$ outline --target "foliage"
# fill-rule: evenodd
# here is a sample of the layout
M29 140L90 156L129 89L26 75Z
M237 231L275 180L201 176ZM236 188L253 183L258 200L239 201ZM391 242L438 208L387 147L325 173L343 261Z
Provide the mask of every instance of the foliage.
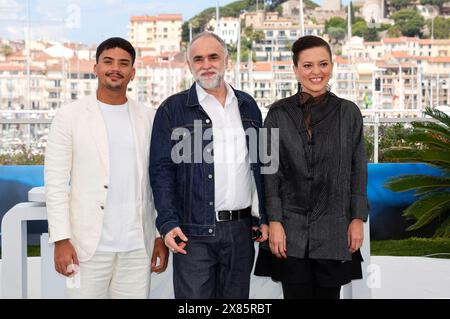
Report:
M330 38L335 40L335 43L339 42L339 41L344 39L346 35L346 33L345 29L341 28L334 27L330 27L328 30L328 34L330 37Z
M406 140L406 136L412 132L412 128L406 126L402 123L396 123L392 125L383 125L379 126L378 137L379 135L379 151L378 162L399 162L399 160L388 158L384 155L384 152L393 147L405 147L412 146L415 144ZM373 130L365 132L366 146L367 155L370 160L373 156L373 147L374 149L373 140L374 142Z
M325 32L329 34L330 28L339 28L344 30L347 28L347 24L346 20L340 17L331 17L330 19L326 21L325 26Z
M433 29L433 34L435 39L449 39L450 37L450 18L448 18L438 16L438 17L434 18L434 23L433 23L431 19L427 21L427 25L430 33L430 37L431 37L432 29ZM432 24L434 24L434 28L433 27Z
M392 178L384 185L389 189L396 192L403 192L412 190L416 191L417 200L404 211L404 216L416 222L406 230L415 230L429 224L433 221L438 220L438 226L435 232L435 237L450 237L450 117L446 114L436 109L426 108L425 114L437 120L437 123L431 122L417 122L413 123L413 131L405 137L407 141L414 143L414 146L392 148L385 152L385 156L403 161L411 162L424 162L442 169L443 176L419 175L404 175Z
M413 9L404 9L399 11L398 11L391 15L391 17L399 28L402 34L402 35L411 37L418 36L422 36L422 29L425 23L424 19L417 10Z
M13 54L13 49L9 46L5 44L0 47L0 54L6 58L7 58L11 55Z
M192 31L194 35L203 31L205 27L211 19L216 17L216 7L211 7L204 10L189 20L184 23L182 27L182 40L188 43L189 39L189 22L192 26ZM239 17L240 13L245 10L250 11L256 5L256 0L240 0L231 3L227 5L220 7L220 15L230 17Z
M21 145L18 149L11 152L13 154L0 154L0 165L44 165L44 154L40 153L36 153L27 148L25 145Z
M449 1L447 0L422 0L419 2L423 5L429 4L431 5L435 5L442 9L443 5L447 2Z
M390 3L396 10L400 10L410 4L411 4L411 1L409 0L391 0Z
M367 34L366 32L364 35L364 40L367 41L371 42L375 41L379 41L380 39L378 35L378 32L379 30L375 28L368 28Z
M187 42L189 41L189 22L192 26L192 31L194 35L203 31L209 21L216 16L216 7L210 7L201 12L182 25L182 41ZM223 17L238 17L243 12L256 11L256 0L239 0L220 7L220 15ZM266 1L266 11L281 11L281 4L288 0L273 0L271 1ZM314 8L319 6L312 1L306 0L304 4L306 8ZM260 1L259 7L262 8L262 1Z
M366 21L359 21L352 25L352 33L354 36L365 37L365 36L368 32L368 27Z
M402 32L399 26L398 25L394 25L390 27L389 26L388 32L388 36L392 38L400 37L402 34Z

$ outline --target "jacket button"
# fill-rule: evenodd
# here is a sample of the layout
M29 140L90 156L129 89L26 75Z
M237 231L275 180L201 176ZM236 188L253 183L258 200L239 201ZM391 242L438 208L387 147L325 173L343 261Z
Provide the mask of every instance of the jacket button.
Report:
M210 234L213 233L213 229L209 229L208 231Z
M208 119L207 118L205 122L208 124L210 123L210 120Z
M210 173L208 176L209 179L212 179L213 177L212 173L211 175Z
M106 185L103 186L105 187L103 188L108 189L108 186Z
M100 206L101 209L104 210L104 206Z
M213 202L209 202L209 205L212 206L215 204Z

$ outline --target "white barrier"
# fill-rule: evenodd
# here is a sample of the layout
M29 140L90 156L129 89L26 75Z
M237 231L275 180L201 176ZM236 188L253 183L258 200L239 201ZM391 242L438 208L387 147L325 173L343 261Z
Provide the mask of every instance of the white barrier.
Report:
M36 220L47 220L46 212L44 190L43 186L30 190L28 198L31 202L18 204L8 211L3 218L1 226L2 234L2 263L1 274L2 278L1 293L1 298L27 298L28 279L27 274L27 221ZM41 267L40 276L41 298L65 298L64 290L65 278L54 271L53 258L53 245L48 244L48 234L44 233L41 237ZM347 299L372 298L370 283L370 242L369 221L365 225L365 240L361 250L364 260L363 265L363 279L354 281L342 288L341 297ZM280 284L264 277L257 277L252 275L250 293L250 299L275 299L282 298L282 292ZM172 271L172 264L170 256L168 269L162 274L152 274L150 297L156 299L162 299L173 298Z

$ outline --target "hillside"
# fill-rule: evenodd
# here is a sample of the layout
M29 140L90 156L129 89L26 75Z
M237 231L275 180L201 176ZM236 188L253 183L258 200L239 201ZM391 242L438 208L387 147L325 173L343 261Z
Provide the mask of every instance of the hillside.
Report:
M194 34L202 31L201 29L213 18L215 18L216 11L216 7L211 7L204 10L189 20L184 23L182 29L182 40L186 43L189 39L189 22L192 26ZM256 0L239 0L220 7L220 15L230 17L238 17L240 13L246 11L248 12L256 10ZM288 0L273 0L270 4L266 4L266 11L281 11L281 4ZM310 0L305 0L304 3L305 7L310 8L314 8L320 6L314 2ZM259 8L262 9L263 8L262 1L259 1Z

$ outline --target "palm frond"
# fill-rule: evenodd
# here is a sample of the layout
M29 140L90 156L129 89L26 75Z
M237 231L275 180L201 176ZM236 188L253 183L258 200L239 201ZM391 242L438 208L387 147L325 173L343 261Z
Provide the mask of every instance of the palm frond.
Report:
M426 162L433 163L433 162L450 164L450 152L444 152L437 150L423 150L419 152L420 154L421 159Z
M449 150L449 142L450 140L444 140L430 134L426 132L417 132L417 131L408 135L406 138L407 141L417 143L422 143L426 145L431 145L443 150Z
M433 237L433 238L442 237L450 237L450 215L437 229Z
M450 128L450 117L445 113L437 109L429 107L426 107L425 111L424 113L437 120L445 125L449 128Z
M446 177L427 175L414 175L408 174L406 175L402 175L389 179L385 186L387 188L393 191L398 192L403 192L416 189L429 188L450 188L450 177Z
M418 200L407 208L404 212L403 216L409 216L414 217L418 220L414 224L407 228L407 230L414 230L422 227L428 224L436 218L443 214L449 213L450 203L450 192L437 192L428 195Z
M430 122L414 122L412 123L414 130L414 131L423 132L429 132L429 133L438 135L440 137L445 140L450 140L450 130L443 126L436 123Z
M383 152L383 155L388 158L391 159L399 160L403 162L409 162L413 161L414 162L418 162L421 160L420 151L407 147L391 147Z

